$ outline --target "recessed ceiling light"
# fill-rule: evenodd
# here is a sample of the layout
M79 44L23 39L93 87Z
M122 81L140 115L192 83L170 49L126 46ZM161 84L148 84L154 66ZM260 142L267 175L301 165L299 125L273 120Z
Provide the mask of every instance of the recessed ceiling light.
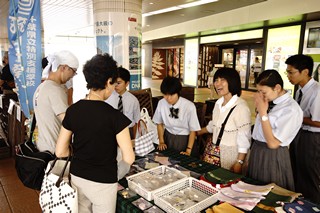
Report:
M152 5L155 3L151 2L148 4Z
M148 27L150 27L150 25L145 25Z
M180 14L180 16L185 16L185 14Z
M187 8L201 5L216 2L220 0L201 0L199 1L193 2L179 5L172 7L162 9L146 13L142 14L143 17L150 16L163 13L169 12L173 11Z

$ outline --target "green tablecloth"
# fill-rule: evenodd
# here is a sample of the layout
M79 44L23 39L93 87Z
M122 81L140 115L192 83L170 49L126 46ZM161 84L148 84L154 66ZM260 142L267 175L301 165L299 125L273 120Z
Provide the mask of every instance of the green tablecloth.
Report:
M172 150L161 151L162 154L174 160L179 161L179 165L189 170L203 175L208 172L220 168L216 166L202 161L196 158L188 156L182 155ZM261 205L254 208L252 212L261 213L273 213L272 209L268 210L265 210L259 207L266 205L274 207L278 205L276 205L276 201L283 201L287 202L292 198L289 196L282 196L271 192L267 195L266 199L261 201ZM127 199L118 194L117 199L117 212L122 213L132 213L143 212L138 208L131 203L131 202L140 198L140 196L138 195L134 197ZM259 185L265 184L247 177L243 177L241 180L248 183ZM127 188L128 184L125 178L124 178L118 182L124 187Z
M162 154L175 160L180 162L178 164L183 167L191 171L201 174L203 174L212 170L219 168L219 167L213 165L202 161L196 158L184 155L182 155L175 151L171 150L164 150L166 151L161 151ZM140 196L138 195L134 197L128 199L124 198L120 195L118 195L117 198L117 212L122 213L132 213L143 212L138 208L131 203L131 202L140 198ZM127 188L128 184L125 178L119 181L119 182L123 187Z

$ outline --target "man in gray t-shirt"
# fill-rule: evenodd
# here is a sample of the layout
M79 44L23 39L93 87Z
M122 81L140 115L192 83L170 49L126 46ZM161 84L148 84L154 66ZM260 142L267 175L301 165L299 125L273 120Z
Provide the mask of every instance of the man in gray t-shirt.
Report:
M75 75L79 65L78 59L70 51L61 51L48 56L48 64L44 71L49 72L47 80L39 85L35 92L33 100L34 109L37 121L38 131L38 135L37 146L40 151L44 151L47 150L54 154L55 150L55 146L59 133L62 121L68 106L68 100L66 88L64 84Z

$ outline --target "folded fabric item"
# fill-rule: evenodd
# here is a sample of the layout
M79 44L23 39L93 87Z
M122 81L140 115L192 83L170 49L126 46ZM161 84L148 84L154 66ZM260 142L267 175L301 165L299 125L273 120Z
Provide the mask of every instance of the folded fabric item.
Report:
M299 199L298 199L292 203L285 203L283 207L284 211L289 213L296 212L313 213L320 212L320 205L315 204L307 200L301 198Z
M259 201L266 198L260 195L252 194L250 194L241 192L233 191L231 187L221 188L220 192L226 196L236 200L242 201L255 202L261 202Z
M265 185L254 185L246 183L242 181L237 182L239 183L233 184L232 183L231 188L236 191L250 194L263 195L267 195L271 190L271 189L275 186L271 184Z
M222 168L218 168L216 169L205 173L204 178L208 181L215 184L225 184L236 181L240 180L243 176L243 175L236 174L231 172L228 170Z
M281 207L280 203L285 202L285 203L290 202L290 203L294 200L299 196L301 195L301 193L297 193L292 191L290 191L279 186L274 183L269 184L275 187L270 191L270 192L266 197L266 199L262 200L257 205L252 211L256 213L268 213L279 212L278 207Z
M218 199L223 202L226 202L234 206L242 209L247 211L251 211L256 206L259 201L254 202L244 201L237 200L232 198L228 197L221 193L218 194Z
M259 213L274 213L276 208L277 207L281 206L280 203L281 202L289 202L291 198L290 196L285 196L276 194L271 191L266 197L266 199L260 201L252 211L252 212Z
M225 187L229 187L233 184L237 183L237 182L241 180L239 179L237 179L231 182L230 182L223 184L217 184L207 180L203 175L201 177L200 175L200 180L204 181L210 184L214 187L220 189Z
M279 186L274 183L270 183L275 187L270 191L273 192L275 194L284 196L288 196L292 198L288 201L291 202L292 202L300 196L302 196L302 194L300 193L294 192L283 188Z
M244 213L244 212L236 208L228 203L224 202L224 203L217 205L216 205L212 207L207 209L206 212L207 213L227 213L225 212L232 213Z

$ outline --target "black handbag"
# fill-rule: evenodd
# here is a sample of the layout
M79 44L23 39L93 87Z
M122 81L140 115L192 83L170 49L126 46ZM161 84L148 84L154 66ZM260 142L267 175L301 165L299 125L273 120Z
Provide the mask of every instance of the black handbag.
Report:
M24 185L25 186L36 190L40 190L45 173L45 170L49 161L53 160L56 157L48 151L40 152L35 146L32 141L32 138L35 127L36 122L35 115L32 120L30 135L29 139L24 142L24 143L17 145L15 151L16 151L15 164L16 171L19 178Z

